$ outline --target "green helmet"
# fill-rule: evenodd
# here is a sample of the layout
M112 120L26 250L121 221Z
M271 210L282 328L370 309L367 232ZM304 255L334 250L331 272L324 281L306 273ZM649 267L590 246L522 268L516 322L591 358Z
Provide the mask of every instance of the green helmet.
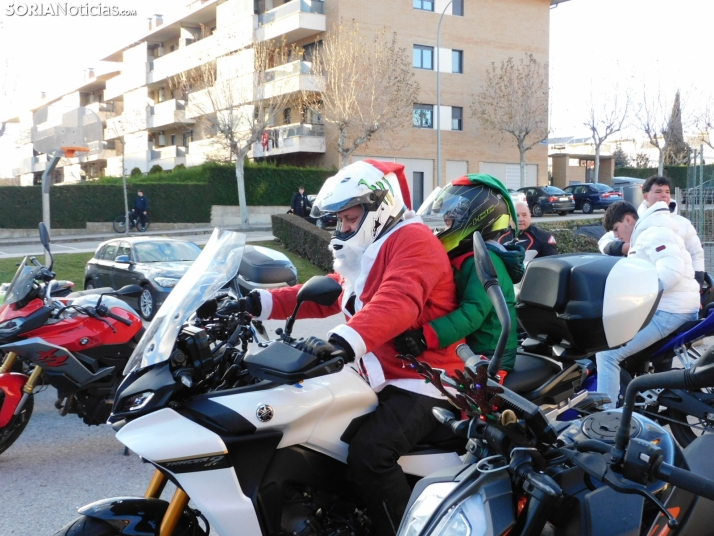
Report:
M448 253L457 249L467 251L472 248L472 234L478 230L485 240L495 239L508 229L511 220L516 221L514 206L508 191L498 179L486 174L472 174L461 177L445 187L434 200L427 216L441 216L448 227L436 234Z

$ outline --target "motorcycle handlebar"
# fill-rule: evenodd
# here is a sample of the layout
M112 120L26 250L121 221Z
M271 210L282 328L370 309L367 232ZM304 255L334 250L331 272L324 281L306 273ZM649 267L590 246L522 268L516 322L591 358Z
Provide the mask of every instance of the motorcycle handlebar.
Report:
M101 316L106 316L113 319L118 321L128 326L132 326L132 321L124 318L118 315L117 315L107 308L103 308L101 311L97 309L97 313Z
M687 470L681 469L665 463L662 463L654 468L654 473L657 478L702 497L712 500L714 500L714 480L700 476Z

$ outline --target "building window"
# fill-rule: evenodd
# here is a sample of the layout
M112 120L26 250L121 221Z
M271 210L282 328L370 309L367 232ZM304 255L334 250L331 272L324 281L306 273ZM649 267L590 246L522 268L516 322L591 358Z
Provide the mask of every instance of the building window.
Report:
M452 15L457 16L464 16L464 1L462 0L453 0L452 5Z
M184 147L188 147L193 137L193 130L183 133L183 145Z
M413 0L413 5L414 9L429 11L434 11L434 0Z
M175 146L176 144L176 134L171 134L170 138L171 142L170 144L171 146Z
M283 116L284 122L284 124L290 124L291 122L291 109L289 108L285 108L283 112L284 118Z
M451 129L457 131L463 130L462 118L463 112L463 107L452 107L451 109L452 125Z
M459 50L452 50L452 73L463 73L463 51Z
M415 104L413 111L413 126L419 128L433 128L433 105Z
M412 190L413 193L412 198L412 205L415 210L420 207L423 202L424 184L424 172L413 171Z
M434 48L432 47L418 45L414 45L413 52L413 67L422 69L433 70L433 60Z

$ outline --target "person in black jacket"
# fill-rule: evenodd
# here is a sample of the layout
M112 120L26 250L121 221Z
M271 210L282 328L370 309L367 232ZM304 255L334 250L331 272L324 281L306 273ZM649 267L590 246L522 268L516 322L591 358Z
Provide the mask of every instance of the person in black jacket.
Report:
M518 223L518 235L516 238L517 243L523 247L526 251L530 250L538 252L536 256L541 257L551 255L557 255L556 241L553 235L535 225L531 225L531 215L528 204L520 202L515 204ZM499 239L499 243L506 243L514 240L514 233L512 229L507 233L503 234Z
M138 190L137 194L132 211L138 216L139 221L137 227L138 230L142 232L146 230L146 223L148 215L148 200L144 195L142 190Z
M291 202L291 209L294 214L303 218L307 217L311 208L311 205L307 198L305 194L305 188L301 184L298 191L293 196Z

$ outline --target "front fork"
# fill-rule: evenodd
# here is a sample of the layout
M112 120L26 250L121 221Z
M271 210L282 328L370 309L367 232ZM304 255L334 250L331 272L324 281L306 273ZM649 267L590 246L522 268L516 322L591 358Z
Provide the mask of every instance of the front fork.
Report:
M189 501L188 495L181 489L177 488L165 513L160 525L159 536L171 536L178 523L183 512L187 506ZM145 498L159 498L164 489L168 479L162 472L156 470L145 493Z
M27 400L32 394L37 383L43 371L40 366L35 366L29 377L22 374L11 373L10 370L18 355L14 352L9 352L0 368L0 389L2 389L5 395L5 400L0 411L0 427L5 427L13 416L19 415L23 408Z

